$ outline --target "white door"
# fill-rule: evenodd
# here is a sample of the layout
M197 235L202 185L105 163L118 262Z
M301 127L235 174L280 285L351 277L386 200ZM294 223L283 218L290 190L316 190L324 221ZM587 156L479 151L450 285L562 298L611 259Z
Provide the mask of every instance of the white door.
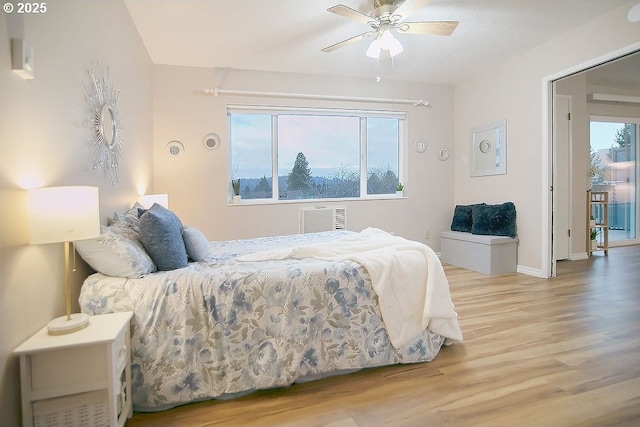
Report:
M570 259L570 183L570 171L571 167L570 146L571 131L570 126L571 98L567 96L556 95L554 121L554 176L553 225L554 257L556 261Z

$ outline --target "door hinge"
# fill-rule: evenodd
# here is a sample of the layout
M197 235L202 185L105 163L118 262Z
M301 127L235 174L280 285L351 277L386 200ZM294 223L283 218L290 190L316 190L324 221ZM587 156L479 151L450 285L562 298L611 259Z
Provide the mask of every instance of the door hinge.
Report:
M570 122L571 118L571 113L568 113L567 116L567 118Z
M570 239L571 235L571 230L569 230L571 229L567 230L567 237L569 237Z

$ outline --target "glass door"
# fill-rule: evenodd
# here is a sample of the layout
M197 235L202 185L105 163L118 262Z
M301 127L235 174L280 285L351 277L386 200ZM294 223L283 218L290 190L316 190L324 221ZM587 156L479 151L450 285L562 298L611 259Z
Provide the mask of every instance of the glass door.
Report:
M592 191L605 191L609 193L609 241L611 245L630 243L638 241L637 231L639 218L637 201L638 197L638 173L637 160L638 156L640 120L635 119L631 120L627 119L596 117L592 117L590 124L590 167L591 187Z

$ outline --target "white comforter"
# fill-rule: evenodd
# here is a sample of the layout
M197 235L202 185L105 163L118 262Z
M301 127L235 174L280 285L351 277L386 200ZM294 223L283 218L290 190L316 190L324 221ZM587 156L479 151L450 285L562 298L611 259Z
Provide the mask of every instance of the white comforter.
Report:
M238 257L237 261L261 261L291 258L296 259L311 258L327 260L349 259L363 265L371 277L373 287L378 296L383 321L391 342L395 348L401 347L427 327L432 331L445 337L450 341L462 341L463 339L449 291L449 286L440 261L432 249L421 243L405 239L374 228L368 228L357 234L347 236L334 241L297 247L263 251Z

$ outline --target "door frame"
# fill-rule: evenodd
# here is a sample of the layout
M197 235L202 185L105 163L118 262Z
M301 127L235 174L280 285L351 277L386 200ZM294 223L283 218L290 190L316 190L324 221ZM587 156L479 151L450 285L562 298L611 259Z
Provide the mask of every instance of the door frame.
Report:
M542 261L541 272L541 277L556 277L556 263L553 251L553 178L553 131L552 127L553 119L553 101L554 95L553 82L562 78L585 71L640 50L640 41L622 48L618 49L545 77L542 80L542 178L541 182L542 200L542 232L541 257Z

